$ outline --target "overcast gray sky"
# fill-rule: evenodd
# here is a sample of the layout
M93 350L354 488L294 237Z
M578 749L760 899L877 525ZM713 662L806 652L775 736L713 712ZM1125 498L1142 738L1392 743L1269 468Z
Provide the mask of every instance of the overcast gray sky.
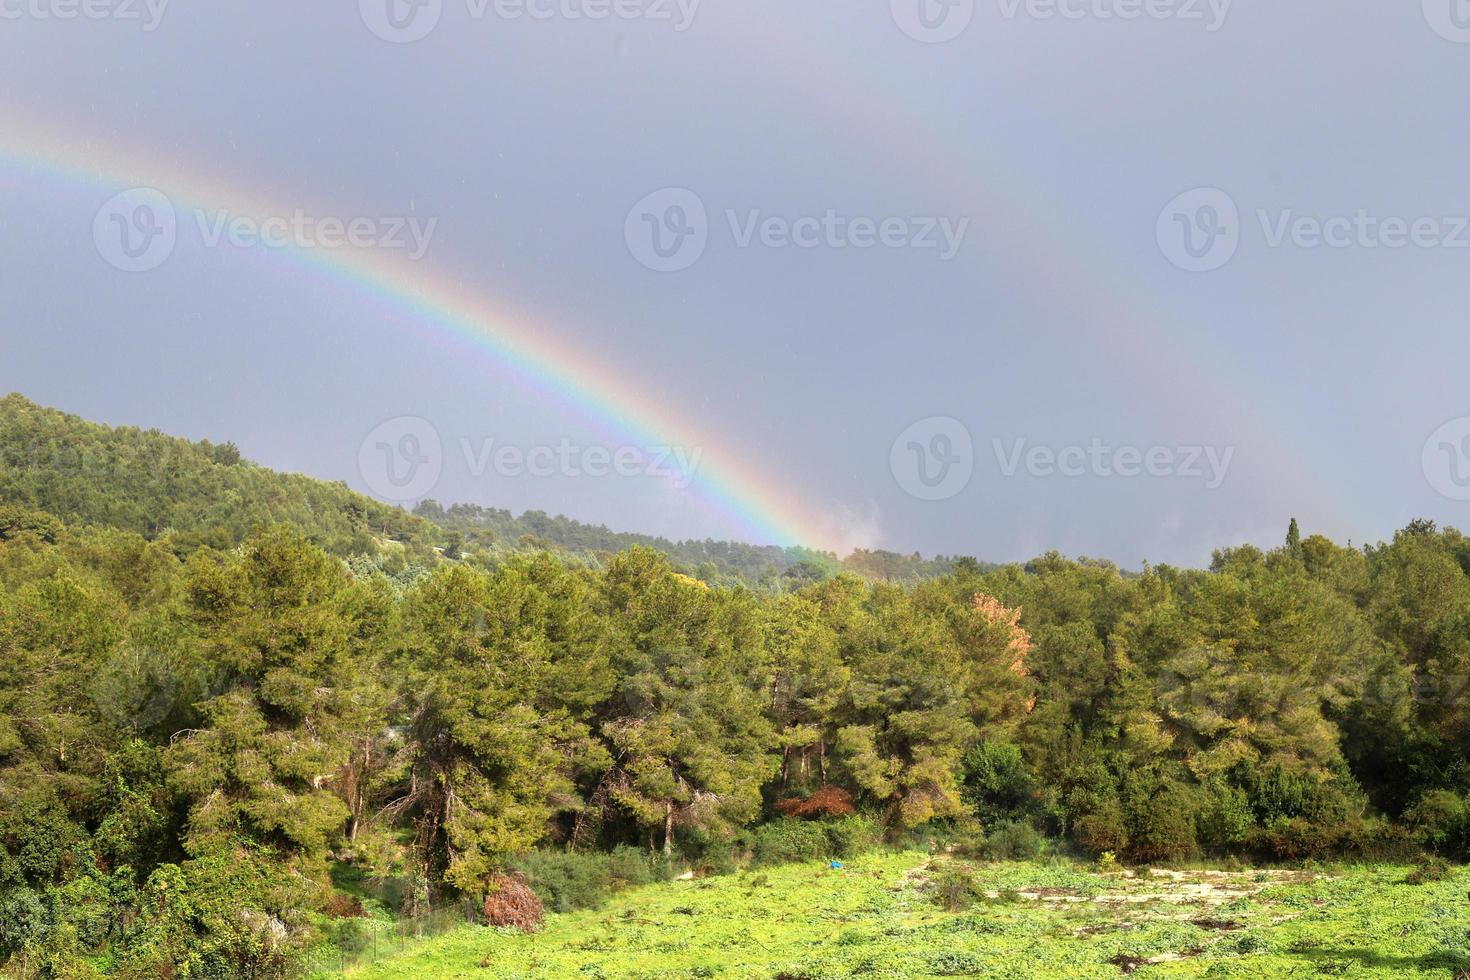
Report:
M384 495L542 509L626 530L1023 559L1045 551L1201 565L1219 544L1279 542L1288 521L1355 543L1380 538L1418 515L1465 526L1470 482L1470 386L1465 385L1470 301L1470 3L1315 0L913 0L782 2L771 0L330 0L233 3L145 0L0 0L0 388L95 419L238 443L250 458Z

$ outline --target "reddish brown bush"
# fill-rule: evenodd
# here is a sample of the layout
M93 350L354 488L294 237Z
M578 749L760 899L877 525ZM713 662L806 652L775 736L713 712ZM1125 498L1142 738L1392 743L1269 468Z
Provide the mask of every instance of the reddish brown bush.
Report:
M536 931L544 922L545 912L542 902L527 885L524 877L518 874L494 876L490 882L490 890L484 902L483 912L487 925L516 928L528 933Z
M342 919L349 918L363 917L366 913L360 900L354 896L340 893L335 893L328 898L323 911L330 917Z
M849 816L855 813L854 798L850 792L836 787L826 786L819 789L806 798L794 797L777 802L777 808L789 816L802 818L839 817Z

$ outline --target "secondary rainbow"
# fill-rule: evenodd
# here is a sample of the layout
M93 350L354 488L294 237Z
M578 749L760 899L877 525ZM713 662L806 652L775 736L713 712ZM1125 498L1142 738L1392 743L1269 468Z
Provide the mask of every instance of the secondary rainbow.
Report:
M1104 367L1125 379L1132 373L1156 388L1167 386L1171 405L1220 407L1250 435L1251 468L1259 491L1273 506L1310 506L1322 531L1350 533L1354 525L1339 507L1351 480L1324 481L1319 471L1341 462L1307 458L1313 444L1306 434L1285 431L1282 424L1294 415L1275 386L1264 384L1230 346L1211 341L1206 331L1191 328L1189 315L1165 307L1160 296L1074 213L1016 162L998 155L1004 142L968 137L925 88L906 91L871 67L887 55L876 50L858 58L831 46L810 43L812 31L773 29L767 15L746 5L721 5L719 29L746 40L746 49L762 51L761 71L782 74L784 83L766 88L784 111L795 107L845 137L845 144L872 166L908 187L923 187L972 222L972 239L998 227L1008 230L1005 240L964 246L986 249L985 260L1008 268L1028 290L1044 290L1060 343L1081 332L1091 333L1107 358ZM1185 187L1161 188L1159 207ZM1139 227L1151 230L1155 214L1138 215Z

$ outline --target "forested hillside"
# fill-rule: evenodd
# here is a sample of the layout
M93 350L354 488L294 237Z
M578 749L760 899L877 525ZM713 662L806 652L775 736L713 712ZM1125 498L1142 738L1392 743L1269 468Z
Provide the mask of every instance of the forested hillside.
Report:
M643 547L594 564L533 552L395 564L332 553L373 530L338 514L246 531L223 501L251 487L297 485L188 443L158 471L134 450L156 436L89 429L102 469L37 466L36 447L53 451L54 418L7 401L7 426L28 436L33 463L6 475L0 535L0 957L27 976L287 977L354 905L342 882L362 879L411 921L449 905L487 909L527 881L551 904L594 853L626 878L679 864L715 871L755 855L806 854L861 837L950 839L1023 857L1048 839L1058 849L1143 862L1208 856L1277 861L1423 848L1459 856L1470 850L1470 701L1470 540L1418 521L1386 543L1356 550L1291 529L1278 549L1225 548L1207 571L1155 566L1138 575L1054 555L992 570L961 560L948 575L904 586L845 574L776 591L707 584ZM166 527L200 535L185 549Z
M409 563L431 563L439 550L448 548L452 557L476 557L492 563L518 551L548 551L594 565L637 545L667 554L681 571L711 583L748 585L778 591L847 571L875 580L911 582L950 573L955 560L861 550L843 559L819 551L708 540L676 542L651 536L619 532L532 510L516 518L509 511L464 504L446 507L424 500L412 514L353 492L343 484L269 470L245 460L233 443L190 442L152 430L105 426L35 404L15 393L0 399L0 504L47 511L70 524L125 529L151 540L167 535L176 550L238 544L254 531L279 523L297 528L312 542L338 557L371 556L397 569Z
M0 504L45 510L71 524L110 527L132 532L150 540L171 532L179 546L237 544L256 529L278 523L290 524L325 549L338 556L375 553L383 540L397 542L423 553L438 533L426 522L350 491L345 485L272 471L245 461L232 443L191 442L151 430L104 426L34 404L16 393L0 399Z

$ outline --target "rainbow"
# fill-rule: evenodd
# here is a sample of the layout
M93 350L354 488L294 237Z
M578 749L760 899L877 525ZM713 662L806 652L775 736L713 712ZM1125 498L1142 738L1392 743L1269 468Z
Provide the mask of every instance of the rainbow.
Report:
M1027 288L1045 292L1052 324L1062 327L1059 343L1088 332L1109 358L1103 366L1125 384L1129 373L1168 395L1171 406L1203 408L1206 414L1226 413L1249 435L1251 466L1259 481L1253 488L1271 511L1295 508L1311 512L1322 531L1351 533L1357 527L1340 509L1355 483L1350 479L1324 481L1319 471L1341 466L1341 460L1309 459L1314 440L1282 430L1282 421L1294 415L1273 386L1263 385L1235 351L1211 340L1140 282L1140 270L1123 264L1078 215L1067 213L1055 195L980 139L964 138L932 92L904 93L898 86L877 82L872 68L892 52L872 50L858 54L811 42L810 31L773 25L766 11L739 4L711 8L703 15L721 17L718 30L746 38L749 50L762 51L761 70L785 73L784 84L770 86L771 110L798 111L844 133L849 146L869 150L864 159L876 175L926 189L956 214L972 218L972 234L965 247L972 255L987 227L1014 231L1004 242L993 243L985 260L1000 264ZM1159 207L1186 187L1160 188ZM1139 215L1139 227L1151 232L1155 214ZM978 22L969 28L972 39L981 33Z
M1324 488L1308 469L1301 439L1292 444L1278 421L1291 415L1271 403L1275 396L1227 350L1188 326L1139 283L1138 270L1126 268L1074 216L1065 213L1033 182L979 143L958 141L938 110L871 81L829 52L797 45L784 33L758 24L752 11L728 7L723 26L776 45L771 67L804 65L851 84L781 86L783 102L796 94L808 100L807 113L880 150L871 163L898 182L921 181L975 223L1015 230L999 257L1026 284L1063 285L1046 290L1058 327L1091 332L1109 353L1113 371L1141 375L1179 406L1224 407L1250 431L1253 470L1264 483L1254 489L1275 508L1310 504L1318 522L1348 527L1338 511L1342 488ZM551 393L593 420L644 444L698 445L707 449L697 482L704 503L738 524L753 540L839 549L846 533L826 515L813 515L755 465L743 464L695 431L668 406L659 405L540 326L473 295L417 264L412 269L379 253L294 250L292 259L379 297L436 334L453 338L494 358L539 389ZM202 183L193 176L166 175L108 145L64 140L38 128L7 124L0 131L0 161L31 165L46 173L109 188L155 186L179 203L255 216L290 213L236 187Z
M734 521L756 543L838 548L837 530L803 513L784 490L751 466L738 465L705 434L693 431L669 406L656 405L634 387L526 319L461 293L460 287L416 264L411 268L374 250L346 247L331 250L291 247L280 250L294 261L365 291L428 329L456 339L504 364L511 372L638 445L700 447L704 450L695 481L704 499L698 503ZM31 168L55 178L111 190L148 186L165 194L177 207L221 210L258 219L293 213L260 195L229 186L159 172L160 168L126 156L114 147L81 141L69 142L44 131L7 120L0 127L0 163Z

